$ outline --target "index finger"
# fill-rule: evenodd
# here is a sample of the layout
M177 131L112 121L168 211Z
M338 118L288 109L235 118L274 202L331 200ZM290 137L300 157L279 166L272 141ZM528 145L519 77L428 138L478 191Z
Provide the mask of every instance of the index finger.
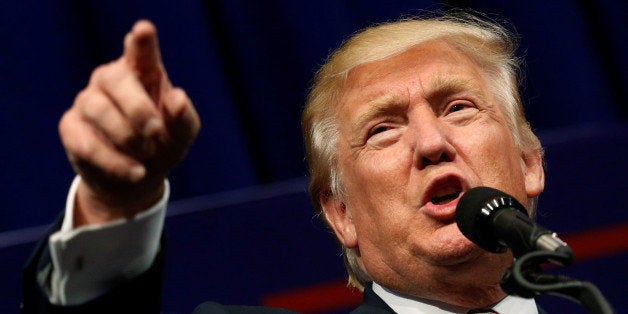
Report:
M141 20L136 22L132 29L126 36L124 42L124 51L123 56L125 60L133 69L137 71L143 84L148 88L155 84L160 84L163 67L158 41L156 27L150 22L146 20Z

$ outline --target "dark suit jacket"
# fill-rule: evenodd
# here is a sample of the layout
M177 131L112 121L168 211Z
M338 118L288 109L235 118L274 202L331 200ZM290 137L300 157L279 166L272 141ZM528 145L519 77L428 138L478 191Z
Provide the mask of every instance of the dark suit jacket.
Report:
M370 283L365 286L363 300L361 305L350 313L353 314L361 314L372 313L376 314L381 313L381 314L388 313L396 313L372 290L372 283Z

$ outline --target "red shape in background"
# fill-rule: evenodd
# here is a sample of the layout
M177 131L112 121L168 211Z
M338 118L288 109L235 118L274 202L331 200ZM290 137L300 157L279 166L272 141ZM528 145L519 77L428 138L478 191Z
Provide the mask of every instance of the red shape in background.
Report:
M284 308L294 310L303 313L320 313L343 310L350 308L356 307L362 302L362 294L358 289L348 287L345 280L336 281L275 294L266 296L262 301L263 305L268 306Z
M289 309L304 313L323 313L350 309L358 306L362 300L362 293L358 290L347 286L346 281L342 280L269 295L263 299L262 305ZM573 249L578 262L628 252L628 223L585 231L560 237Z

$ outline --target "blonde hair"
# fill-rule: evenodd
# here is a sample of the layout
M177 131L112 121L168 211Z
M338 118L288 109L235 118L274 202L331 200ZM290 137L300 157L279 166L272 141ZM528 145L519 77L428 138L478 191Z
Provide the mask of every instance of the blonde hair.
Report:
M328 57L326 62L315 75L302 117L302 128L311 181L309 188L311 198L318 215L322 216L321 198L344 196L341 177L337 167L337 153L338 127L334 111L350 70L360 65L384 59L403 52L419 44L436 40L445 42L455 49L464 53L483 69L497 101L502 104L511 133L518 148L523 151L537 150L542 156L542 148L538 139L532 132L524 114L518 88L520 61L515 55L517 45L516 38L503 27L496 23L467 14L426 18L412 18L376 25L365 29L355 34ZM362 289L365 283L372 279L357 265L357 251L343 247L344 259L349 275L349 284ZM528 204L533 206L536 201L531 199Z

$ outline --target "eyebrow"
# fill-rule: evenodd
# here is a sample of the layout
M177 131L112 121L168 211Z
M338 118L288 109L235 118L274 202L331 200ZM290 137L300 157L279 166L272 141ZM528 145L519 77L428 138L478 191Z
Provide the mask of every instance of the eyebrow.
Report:
M446 97L452 95L467 92L471 94L480 101L485 101L485 96L482 90L473 80L457 76L437 74L430 79L427 85L425 98L429 103L433 104ZM378 117L397 115L406 111L409 105L405 97L397 93L388 94L370 101L367 104L368 109L363 113L359 115L353 124L353 129L359 131L369 122Z
M448 96L465 92L469 92L475 97L482 101L485 99L484 93L478 85L471 79L452 76L436 75L430 80L428 85L426 99L431 102Z
M355 123L353 123L354 129L359 130L370 121L378 117L398 114L407 110L408 106L407 102L401 95L395 94L387 94L385 96L369 101L367 105L368 109L363 113L358 116Z

